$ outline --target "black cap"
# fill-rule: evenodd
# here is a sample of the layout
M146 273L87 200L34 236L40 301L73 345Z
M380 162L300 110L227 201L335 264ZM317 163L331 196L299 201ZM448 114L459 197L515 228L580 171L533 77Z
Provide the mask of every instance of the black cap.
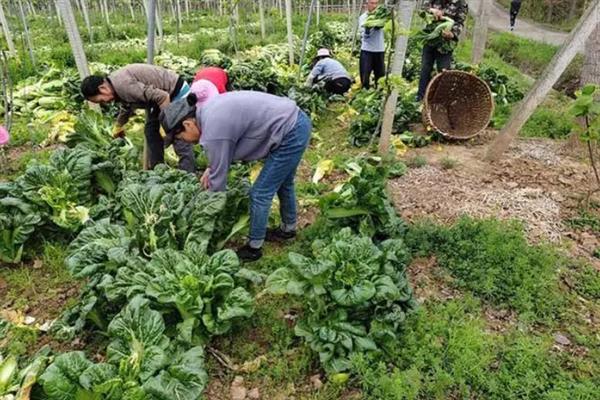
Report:
M164 139L164 143L165 147L171 145L174 139L174 136L182 130L182 122L186 119L194 116L195 112L195 107L189 105L185 98L173 102L160 112L159 120L165 132L166 136Z

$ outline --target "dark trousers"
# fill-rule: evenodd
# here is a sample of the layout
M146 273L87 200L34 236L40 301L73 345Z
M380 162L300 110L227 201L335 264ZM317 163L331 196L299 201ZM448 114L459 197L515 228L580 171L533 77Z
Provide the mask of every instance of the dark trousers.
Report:
M335 94L342 95L346 93L350 88L352 84L351 80L347 78L336 78L338 79L333 79L326 82L324 86L325 90L330 93Z
M432 75L434 64L436 65L438 72L440 72L445 69L450 69L452 62L452 53L443 54L438 51L437 48L431 46L425 45L422 54L422 65L417 98L420 102L425 95L426 90Z
M374 74L375 82L375 88L377 85L377 81L385 75L385 52L372 52L361 50L359 66L362 88L369 89L370 85L370 78L372 73Z
M514 27L516 19L520 10L521 6L521 1L513 1L515 0L511 1L510 12L510 27Z
M154 106L147 109L145 127L144 131L148 147L149 168L152 169L159 164L164 163L164 142L160 134L160 124L159 120L160 110L159 106ZM178 165L179 169L192 173L196 172L195 156L192 144L179 140L175 140L173 144L175 152L179 157L179 161Z

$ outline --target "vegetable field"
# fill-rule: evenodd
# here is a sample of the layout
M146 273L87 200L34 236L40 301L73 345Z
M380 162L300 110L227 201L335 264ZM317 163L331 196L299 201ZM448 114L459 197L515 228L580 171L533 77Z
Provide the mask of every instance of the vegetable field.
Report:
M488 151L521 111L560 49L508 33L489 31L482 62L471 63L478 15L471 13L460 41L442 37L455 22L412 7L411 26L400 24L408 0L382 2L366 19L365 28L384 31L386 74L372 89L362 89L359 76L360 31L357 22L362 1L223 0L0 0L0 75L0 400L194 400L295 399L300 400L503 399L592 400L600 398L600 181L597 170L600 111L597 82L586 73L587 53L578 55L525 121L499 160L487 162ZM294 241L265 244L260 261L243 263L234 251L245 243L249 230L251 191L263 162L236 163L230 168L225 193L203 189L198 178L210 163L200 145L194 148L198 175L179 170L173 147L165 149L165 163L145 170L144 109L139 110L124 127L127 136L112 138L119 105L87 103L79 90L83 76L107 73L131 63L153 63L173 71L190 83L201 66L226 69L231 91L258 91L292 99L313 121L312 137L296 174L298 226ZM452 68L471 73L486 82L496 107L487 129L469 141L451 141L423 122L423 103L416 101L424 45L454 54ZM328 93L324 85L304 85L318 50L326 47L354 79L346 95ZM274 227L281 224L277 199L268 223ZM389 146L377 147L391 128ZM568 21L581 15L576 4Z

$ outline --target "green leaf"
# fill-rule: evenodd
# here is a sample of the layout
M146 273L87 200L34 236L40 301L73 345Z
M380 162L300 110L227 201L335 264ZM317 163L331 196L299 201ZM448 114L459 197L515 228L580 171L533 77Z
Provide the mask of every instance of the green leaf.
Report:
M72 352L59 355L40 377L39 380L49 400L93 399L91 392L86 392L81 386L79 382L80 376L93 364L85 356L83 352Z
M287 268L279 268L269 275L266 281L266 287L268 291L274 294L279 295L287 294L289 292L287 290L288 284L292 278L293 274L291 270Z

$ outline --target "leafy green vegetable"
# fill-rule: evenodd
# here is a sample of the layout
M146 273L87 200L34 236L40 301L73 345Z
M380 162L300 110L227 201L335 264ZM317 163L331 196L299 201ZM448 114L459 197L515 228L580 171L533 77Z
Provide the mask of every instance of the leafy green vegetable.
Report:
M420 41L426 45L434 47L440 52L445 54L453 52L457 44L457 38L449 39L445 39L442 35L443 32L451 30L455 23L453 19L445 16L438 20L433 18L432 14L424 11L420 14L426 24L424 28L414 36L416 40Z
M321 362L329 372L340 372L348 369L350 365L349 357L356 352L377 351L396 339L406 315L415 305L405 272L409 259L407 248L401 240L387 240L377 247L369 237L355 236L349 228L344 228L330 238L317 240L312 243L312 256L308 257L295 253L289 253L290 266L277 269L267 278L267 289L274 294L287 294L298 297L303 301L305 311L295 330L297 335L303 337L312 349L319 353Z
M405 225L401 218L397 215L390 201L385 188L388 171L384 165L377 161L366 159L360 159L355 162L351 162L348 166L352 169L349 181L336 188L333 192L323 196L320 200L321 211L328 221L328 226L337 227L349 226L355 231L367 236L394 237L402 233L405 229Z
M32 207L20 199L12 197L4 197L0 199L0 261L10 263L17 263L21 261L24 246L36 227L41 224L41 216L34 211Z
M223 334L230 330L233 322L241 318L250 317L253 313L253 299L247 291L237 283L236 274L240 271L239 260L233 251L227 250L216 253L210 257L198 250L190 249L187 255L173 250L159 250L154 253L150 262L141 261L120 269L115 277L106 276L101 285L110 301L116 301L123 298L143 294L153 301L164 311L177 311L180 316L178 328L180 339L186 342L205 343L210 336Z
M383 28L388 21L390 20L391 16L391 12L387 7L383 5L379 5L374 11L368 13L367 17L362 27L369 28Z

